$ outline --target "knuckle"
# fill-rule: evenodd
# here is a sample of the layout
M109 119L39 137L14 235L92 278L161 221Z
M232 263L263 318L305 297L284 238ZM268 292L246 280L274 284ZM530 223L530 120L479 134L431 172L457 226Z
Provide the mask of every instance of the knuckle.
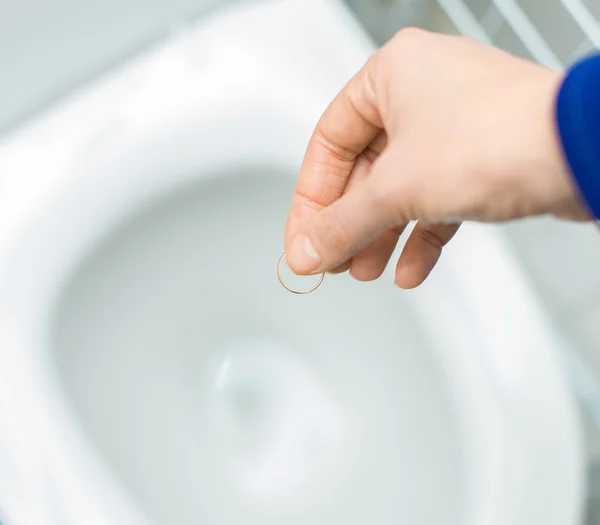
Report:
M478 41L469 35L461 34L462 35L458 35L458 39L464 43L467 44L472 44L479 43Z
M388 110L394 107L407 96L412 97L416 88L415 83L419 82L419 72L422 66L422 62L426 57L431 34L424 30L413 27L408 27L399 30L380 50L381 55L379 59L381 72L378 77L381 83L381 100ZM411 78L411 83L405 80Z
M460 42L466 46L475 47L485 47L483 43L475 38L471 36L467 35L459 35L455 37L460 41Z
M352 162L360 151L356 148L342 144L338 141L333 140L329 135L328 131L324 129L322 121L319 121L313 133L313 141L328 157L339 163L347 163Z
M376 102L376 91L378 76L380 69L381 52L379 50L370 57L364 69L363 81L364 83L364 90L370 103L375 106Z
M426 243L431 246L438 251L442 251L445 244L443 240L436 232L431 229L427 228L422 228L415 231L415 234Z
M414 46L421 46L430 34L430 33L422 29L415 27L407 27L401 29L394 34L389 43L394 47L396 46L414 48Z

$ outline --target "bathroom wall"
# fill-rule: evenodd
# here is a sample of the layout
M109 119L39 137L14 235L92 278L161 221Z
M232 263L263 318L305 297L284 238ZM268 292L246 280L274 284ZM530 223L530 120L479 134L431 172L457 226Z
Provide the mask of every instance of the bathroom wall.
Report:
M345 0L346 4L353 10L364 26L377 43L381 44L388 40L400 27L411 25L422 25L427 22L432 0Z
M63 95L73 88L114 65L137 50L162 37L171 29L176 29L190 19L200 15L212 8L230 0L0 0L0 133L16 124Z
M0 134L6 131L55 101L75 87L100 74L142 48L162 38L171 31L175 31L191 20L227 3L250 0L0 0L0 115ZM427 0L402 0L398 2L382 0L349 0L357 10L359 15L380 40L384 40L400 26L415 21L414 13L423 13Z

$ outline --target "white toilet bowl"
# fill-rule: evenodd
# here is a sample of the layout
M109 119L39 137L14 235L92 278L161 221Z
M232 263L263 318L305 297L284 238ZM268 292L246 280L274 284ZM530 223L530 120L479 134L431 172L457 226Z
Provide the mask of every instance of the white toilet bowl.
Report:
M248 3L203 22L139 58L6 139L0 146L0 429L0 506L8 525L26 523L164 525L370 524L569 525L579 524L584 491L577 415L559 364L554 335L497 231L491 227L465 226L427 283L415 292L399 292L389 276L369 285L331 276L315 294L299 298L284 291L274 277L287 207L307 138L325 105L368 56L371 44L336 0L282 0Z

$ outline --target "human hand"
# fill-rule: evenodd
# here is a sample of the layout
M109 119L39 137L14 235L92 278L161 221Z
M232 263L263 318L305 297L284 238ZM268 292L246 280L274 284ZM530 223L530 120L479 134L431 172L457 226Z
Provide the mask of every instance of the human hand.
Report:
M395 283L402 288L413 288L424 281L436 263L445 244L452 238L463 220L497 222L545 213L578 221L590 218L578 197L563 157L554 122L555 100L563 75L464 37L435 34L415 29L402 30L370 58L361 71L348 83L323 114L309 142L289 214L285 234L288 265L298 274L337 273L349 270L353 277L364 282L381 276L403 230L410 221L418 221L405 246L396 268Z

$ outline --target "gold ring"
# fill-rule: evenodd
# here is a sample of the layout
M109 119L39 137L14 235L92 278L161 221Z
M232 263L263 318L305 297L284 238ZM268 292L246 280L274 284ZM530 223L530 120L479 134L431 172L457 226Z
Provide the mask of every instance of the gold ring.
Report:
M322 273L319 280L315 286L308 290L304 291L299 291L291 288L286 285L283 280L281 274L281 264L287 253L285 250L280 257L277 264L277 276L280 283L285 289L294 294L301 295L309 294L317 289L322 283L326 273Z

